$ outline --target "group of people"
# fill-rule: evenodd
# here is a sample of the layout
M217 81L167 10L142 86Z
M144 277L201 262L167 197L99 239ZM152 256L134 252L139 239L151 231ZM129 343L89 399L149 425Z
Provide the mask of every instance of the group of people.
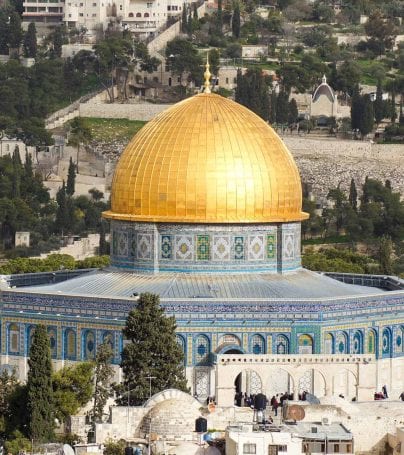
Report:
M286 393L273 395L269 401L267 398L267 407L270 406L276 417L278 414L278 408L283 406L285 401L294 401L294 394L292 393L284 392ZM255 396L254 394L249 394L241 392L237 392L235 395L235 405L241 407L247 407L254 408ZM305 391L299 394L298 399L305 402L306 398L307 392Z
M374 395L374 400L381 400L386 399L388 398L388 394L386 385L384 385L381 392L375 392ZM401 396L400 397L401 399Z

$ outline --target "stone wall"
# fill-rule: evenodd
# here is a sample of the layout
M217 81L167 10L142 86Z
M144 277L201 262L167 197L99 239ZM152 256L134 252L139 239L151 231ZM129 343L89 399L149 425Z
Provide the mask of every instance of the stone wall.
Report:
M295 135L286 135L282 137L286 145L292 153L299 168L303 181L312 185L313 193L317 196L326 197L329 188L335 187L340 183L342 189L348 191L351 179L354 178L359 191L364 181L366 176L382 180L390 179L394 190L404 193L404 148L402 144L385 145L372 143L368 141L339 140L326 138L312 139L308 136L301 136Z
M86 103L84 104L80 104L79 115L82 117L111 118L125 118L131 120L136 120L149 121L161 112L167 109L171 105L163 104L140 103L136 104L120 104L116 103L112 104L96 103Z

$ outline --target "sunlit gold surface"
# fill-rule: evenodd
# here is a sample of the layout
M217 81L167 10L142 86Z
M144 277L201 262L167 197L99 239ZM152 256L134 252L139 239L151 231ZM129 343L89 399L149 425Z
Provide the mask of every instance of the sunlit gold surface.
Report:
M142 128L127 146L118 163L112 183L111 210L103 213L106 218L133 221L210 223L241 223L298 221L308 217L301 211L302 199L300 177L292 156L276 133L261 119L246 108L219 95L203 93L182 101L159 115Z

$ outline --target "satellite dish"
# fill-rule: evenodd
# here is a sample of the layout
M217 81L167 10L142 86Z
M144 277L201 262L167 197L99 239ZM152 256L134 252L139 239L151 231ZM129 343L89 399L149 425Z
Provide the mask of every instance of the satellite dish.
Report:
M291 420L298 421L303 420L305 416L305 412L303 407L298 405L291 405L287 407L286 416L285 420Z
M64 444L63 447L63 454L66 455L75 455L75 453L72 447L68 444Z

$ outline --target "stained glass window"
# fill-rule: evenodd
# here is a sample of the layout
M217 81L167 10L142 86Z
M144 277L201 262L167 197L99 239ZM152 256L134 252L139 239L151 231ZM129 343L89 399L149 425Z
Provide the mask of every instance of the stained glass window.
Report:
M368 343L367 349L369 354L370 353L374 354L375 353L376 341L375 343L376 338L375 333L373 330L370 330L368 334Z
M278 335L276 339L276 353L279 354L289 354L289 342L287 337L283 335Z
M209 356L210 346L210 345L209 341L207 337L203 335L201 335L197 337L195 345L195 359L196 363L203 363L207 361Z
M360 331L356 331L354 334L353 339L353 344L352 351L354 354L358 354L363 353L363 337L361 332Z
M20 339L19 326L16 324L11 324L9 327L9 352L14 354L18 354L20 350Z
M95 358L95 336L94 332L90 331L86 331L84 337L83 355L84 359L89 360L91 360Z
M253 354L264 354L265 352L265 343L263 337L260 335L255 335L252 337L251 344Z
M385 328L383 331L382 338L382 351L383 355L387 357L391 356L392 353L391 332L389 328Z
M347 340L349 339L348 338L345 332L339 332L337 336L337 351L340 355L341 354L347 353L348 345Z
M313 352L313 339L310 335L306 334L304 334L299 336L298 341L298 349L300 354L312 354Z
M70 329L67 329L65 333L65 358L71 360L77 359L76 358L76 335L74 331Z
M334 337L331 333L327 333L325 337L325 343L324 348L325 346L325 354L333 354L334 352Z
M55 329L53 328L48 328L48 335L50 342L50 346L52 359L57 357L57 333Z

